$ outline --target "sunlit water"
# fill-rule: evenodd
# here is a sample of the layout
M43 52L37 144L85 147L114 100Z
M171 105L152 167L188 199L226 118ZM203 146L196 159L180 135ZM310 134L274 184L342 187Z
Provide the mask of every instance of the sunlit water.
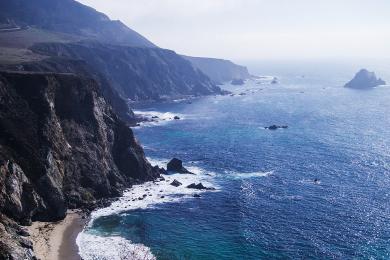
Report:
M150 105L136 109L143 111L157 111L163 113L180 114L183 119L164 122L135 129L136 136L145 148L146 156L163 162L174 157L182 159L186 165L200 168L211 184L219 188L216 192L203 193L201 199L191 197L97 218L88 232L102 236L117 236L147 246L158 259L345 259L389 259L390 252L390 87L382 87L367 91L359 91L342 88L343 84L353 76L349 70L320 75L306 75L290 73L280 77L280 85L261 84L251 81L241 87L223 86L237 94L244 92L244 95L209 97L183 102ZM288 129L267 130L263 127L273 125L288 125Z

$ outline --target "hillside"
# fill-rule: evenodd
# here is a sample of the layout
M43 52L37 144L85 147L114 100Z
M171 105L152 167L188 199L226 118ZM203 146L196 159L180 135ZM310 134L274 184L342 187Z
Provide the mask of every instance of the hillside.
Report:
M129 28L119 21L112 21L105 15L91 8L73 0L15 0L9 1L0 1L0 20L3 24L12 23L20 27L28 26L55 32L59 32L79 36L104 42L108 42L114 44L122 44L131 46L156 47L155 45L141 35Z
M243 66L238 65L228 60L209 58L192 57L188 56L182 56L191 62L195 68L199 69L215 82L219 84L231 81L234 79L246 79L251 78L247 68Z
M30 48L35 53L55 57L77 60L83 60L94 70L100 73L106 78L113 88L126 98L134 101L147 100L158 100L170 97L180 97L192 95L198 96L200 95L221 94L221 89L214 84L210 79L197 69L193 68L189 62L172 51L158 48L138 48L123 46L118 46L94 42L79 42L68 44L55 43L47 44L37 44Z

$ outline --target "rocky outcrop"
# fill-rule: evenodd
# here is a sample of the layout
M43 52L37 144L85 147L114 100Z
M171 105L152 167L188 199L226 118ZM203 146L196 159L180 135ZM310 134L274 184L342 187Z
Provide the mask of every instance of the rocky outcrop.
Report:
M183 166L182 161L176 158L173 158L169 163L168 161L167 167L167 171L178 173L187 174L191 174L191 172L189 171Z
M216 83L220 84L223 83L232 81L234 79L240 79L244 80L250 78L251 76L248 71L246 67L235 64L228 60L209 58L192 57L188 56L182 56L191 62L194 67L200 70Z
M182 185L183 184L175 179L170 185L175 186L173 187L178 187Z
M371 72L365 69L361 69L355 76L352 80L345 85L345 87L350 88L360 89L364 89L376 87L382 85L386 85L385 81L379 78L379 80L376 76L374 72Z
M137 143L131 130L115 114L100 93L98 84L93 80L70 74L30 73L12 73L0 72L0 211L4 216L0 229L2 236L0 247L0 259L10 259L11 254L25 254L14 259L31 259L28 242L20 236L16 223L25 225L33 221L54 221L64 218L67 208L93 208L98 200L120 195L122 190L136 182L154 179L159 176L159 169L151 166L146 160L142 149Z
M93 70L103 75L114 89L122 96L133 101L146 100L159 100L167 98L189 96L195 96L215 94L222 94L221 89L214 84L208 77L198 70L193 68L189 62L172 51L156 48L136 48L121 46L115 46L101 43L91 42L78 42L80 43L63 44L59 43L37 44L30 48L35 52L42 55L46 55L58 58L76 60L83 60Z
M190 189L205 190L215 190L215 188L211 187L205 187L202 183L198 183L198 184L193 183L189 185L186 187Z
M241 86L239 85L244 85L245 83L246 82L242 79L233 79L231 82L232 85Z

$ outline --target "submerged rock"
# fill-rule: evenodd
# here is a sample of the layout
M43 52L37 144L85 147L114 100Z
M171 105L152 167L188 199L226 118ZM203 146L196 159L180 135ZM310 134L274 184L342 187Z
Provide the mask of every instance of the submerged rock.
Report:
M268 127L265 127L265 129L273 130L282 129L286 129L289 127L285 125L281 126L276 125L272 125Z
M180 117L179 116L175 116L174 119L175 120L180 120Z
M167 165L167 170L173 172L185 174L193 174L184 167L183 168L182 161L176 158L173 158Z
M272 81L271 80L271 84L278 84L279 82L278 83L278 78L274 77Z
M181 186L183 184L175 179L170 185L177 187Z
M194 194L193 197L198 198L200 198L202 196L198 194Z
M352 80L345 85L345 87L350 88L360 89L364 89L376 87L382 85L386 85L386 82L380 78L378 79L376 76L376 74L365 69L361 69L355 76Z

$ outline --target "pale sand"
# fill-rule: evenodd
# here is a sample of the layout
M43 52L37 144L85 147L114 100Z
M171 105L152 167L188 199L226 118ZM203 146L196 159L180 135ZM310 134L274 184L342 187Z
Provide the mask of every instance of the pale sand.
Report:
M87 219L83 219L81 211L68 211L66 218L64 220L57 222L35 222L28 228L33 244L34 251L37 257L42 260L79 260L81 259L78 253L78 247L76 243L77 234L81 232L87 221Z

